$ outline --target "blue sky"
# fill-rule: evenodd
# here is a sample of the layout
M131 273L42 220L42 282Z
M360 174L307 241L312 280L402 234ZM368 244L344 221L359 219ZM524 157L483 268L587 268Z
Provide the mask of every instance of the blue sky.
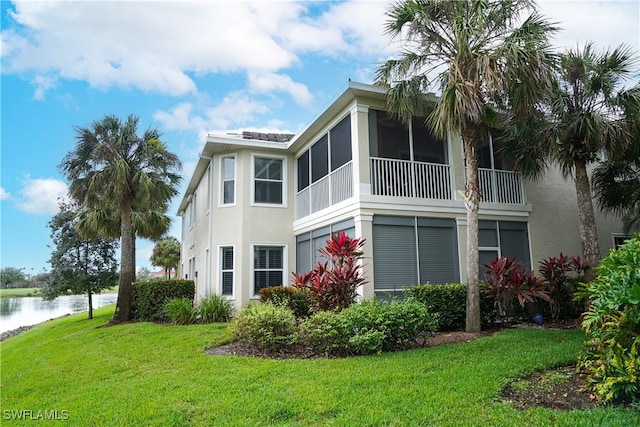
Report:
M28 2L1 2L1 78L0 265L23 268L31 275L50 268L47 261L52 250L47 223L57 211L57 199L66 193L67 184L57 167L64 156L75 147L74 128L102 118L106 114L137 115L141 120L140 132L149 127L161 129L168 147L182 159L185 186L207 135L248 130L295 133L312 120L346 86L348 79L371 84L376 65L393 55L394 48L381 33L389 1L302 2L272 1L216 1L212 2L130 1L75 2L65 1ZM612 47L624 42L640 51L640 2L632 1L540 1L541 12L564 28L553 40L559 48L574 47L592 39L598 47ZM137 264L153 269L148 261L154 243L142 239L137 246ZM179 238L180 220L175 214L179 196L169 212L175 218L171 234Z

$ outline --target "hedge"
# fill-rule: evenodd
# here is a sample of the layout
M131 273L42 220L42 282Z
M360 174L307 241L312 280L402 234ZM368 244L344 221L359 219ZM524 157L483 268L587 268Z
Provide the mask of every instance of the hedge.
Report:
M132 319L152 321L165 320L164 305L168 300L178 298L186 298L193 301L195 296L195 283L191 280L158 280L160 281L138 282L133 282L132 287L131 314Z
M404 293L406 297L411 298L425 305L429 313L434 314L438 322L438 330L464 330L465 326L467 290L467 285L458 283L446 284L428 284L419 285L404 289Z

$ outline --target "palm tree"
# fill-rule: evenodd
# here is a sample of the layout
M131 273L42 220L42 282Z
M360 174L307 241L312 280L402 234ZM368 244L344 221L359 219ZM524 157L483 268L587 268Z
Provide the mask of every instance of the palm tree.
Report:
M634 75L634 58L629 48L622 45L612 51L597 52L592 43L587 43L583 49L572 49L561 55L553 84L542 102L537 105L538 110L524 127L519 119L509 120L508 126L511 130L503 147L503 156L510 158L518 169L525 174L538 177L550 162L558 163L565 176L573 175L575 182L583 257L588 267L584 278L589 281L595 277L594 267L598 264L600 257L588 166L597 163L601 154L606 153L613 159L619 159L630 152L632 142L638 139L638 115L640 111L640 84L628 89L624 87L625 80ZM606 185L606 181L600 181L601 185Z
M378 68L375 82L388 88L387 102L389 110L408 123L413 114L430 111L426 122L440 138L456 133L462 137L467 174L464 198L467 212L467 276L468 286L466 331L480 331L478 227L479 192L477 147L490 128L498 125L499 117L498 113L504 106L525 111L529 102L535 102L542 87L547 84L550 56L548 37L555 29L536 12L533 2L528 0L498 1L471 1L405 0L393 5L388 12L390 19L386 25L386 33L393 39L404 39L404 49L397 59L388 60ZM432 109L428 104L424 93L433 88L441 94ZM521 20L526 11L532 11L531 15Z
M167 236L156 242L151 258L150 258L152 265L162 267L165 272L165 278L171 279L171 270L173 269L177 270L180 260L180 242L175 237Z
M171 198L177 194L177 186L181 179L177 172L181 165L176 155L169 152L160 138L161 134L155 129L146 130L141 137L137 135L138 118L132 115L124 122L112 115L106 115L102 120L93 122L90 127L76 127L76 149L66 155L59 167L70 182L70 195L82 206L90 212L101 212L102 220L94 218L93 230L107 237L114 233L115 223L119 226L118 235L121 240L121 255L118 300L111 323L119 323L129 320L131 304L131 286L134 276L134 241L135 233L134 218L145 208L165 208Z
M636 138L636 142L616 158L611 157L596 167L592 177L592 184L594 188L594 193L601 209L609 211L622 216L625 224L625 232L629 234L635 231L640 233L640 138ZM636 128L636 136L640 136L640 128Z

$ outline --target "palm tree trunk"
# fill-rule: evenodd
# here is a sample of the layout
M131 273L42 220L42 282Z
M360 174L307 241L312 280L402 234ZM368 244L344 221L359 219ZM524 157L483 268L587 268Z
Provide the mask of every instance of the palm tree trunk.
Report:
M466 332L477 332L481 331L480 312L479 266L478 231L478 214L480 197L478 173L478 159L476 151L476 136L474 132L466 131L463 135L463 142L465 150L466 174L465 197L465 203L467 214L467 281L468 285L467 294L466 327Z
M577 203L579 214L579 226L583 258L588 267L585 273L585 281L590 281L595 279L595 268L598 264L600 260L600 253L591 190L586 167L586 162L578 159L575 163L575 183L576 187Z
M93 319L93 314L92 293L92 286L91 288L92 281L89 277L88 264L88 256L89 246L88 242L84 242L84 263L83 261L84 267L84 281L85 279L87 284L88 308L88 319Z
M133 255L132 257L133 245L131 215L131 202L127 197L122 201L121 208L121 263L120 268L118 297L113 318L110 320L113 324L125 322L130 320L131 302L131 285L134 277L133 270Z

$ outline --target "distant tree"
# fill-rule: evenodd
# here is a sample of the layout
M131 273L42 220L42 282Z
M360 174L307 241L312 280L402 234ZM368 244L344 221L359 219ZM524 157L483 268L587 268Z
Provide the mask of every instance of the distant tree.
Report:
M5 267L0 270L0 281L3 288L14 287L22 287L26 285L27 281L27 277L22 268L9 267Z
M167 279L171 279L171 269L177 269L180 261L180 242L174 237L165 237L155 244L152 255L150 258L152 265L161 267L163 268Z
M49 281L50 273L43 271L43 272L33 275L28 279L29 285L29 287L41 287L45 286L48 282Z
M117 263L115 255L118 244L115 240L109 241L98 237L90 240L80 236L75 228L77 221L77 210L71 204L61 203L60 210L49 223L51 231L51 237L55 246L49 261L52 267L48 283L42 290L42 294L45 299L55 299L58 295L71 294L86 294L88 298L89 319L93 318L93 312L92 295L106 289L116 286L118 277L117 270Z
M101 120L92 123L90 127L76 127L77 146L63 160L59 166L70 182L70 195L87 210L87 221L94 223L79 229L92 230L106 238L113 237L113 229L117 226L117 234L121 240L121 255L118 300L111 324L129 321L131 313L131 284L135 276L135 241L136 231L144 235L143 222L136 224L136 215L144 216L146 212L158 212L166 209L171 198L177 194L177 187L181 179L179 174L180 162L176 155L168 151L165 144L160 140L161 134L157 129L149 129L140 136L136 132L140 120L132 114L124 122L112 115L107 115ZM159 215L156 220L168 221L167 215Z
M149 269L145 267L140 267L137 271L136 277L136 281L141 282L146 282L151 280L151 273Z

